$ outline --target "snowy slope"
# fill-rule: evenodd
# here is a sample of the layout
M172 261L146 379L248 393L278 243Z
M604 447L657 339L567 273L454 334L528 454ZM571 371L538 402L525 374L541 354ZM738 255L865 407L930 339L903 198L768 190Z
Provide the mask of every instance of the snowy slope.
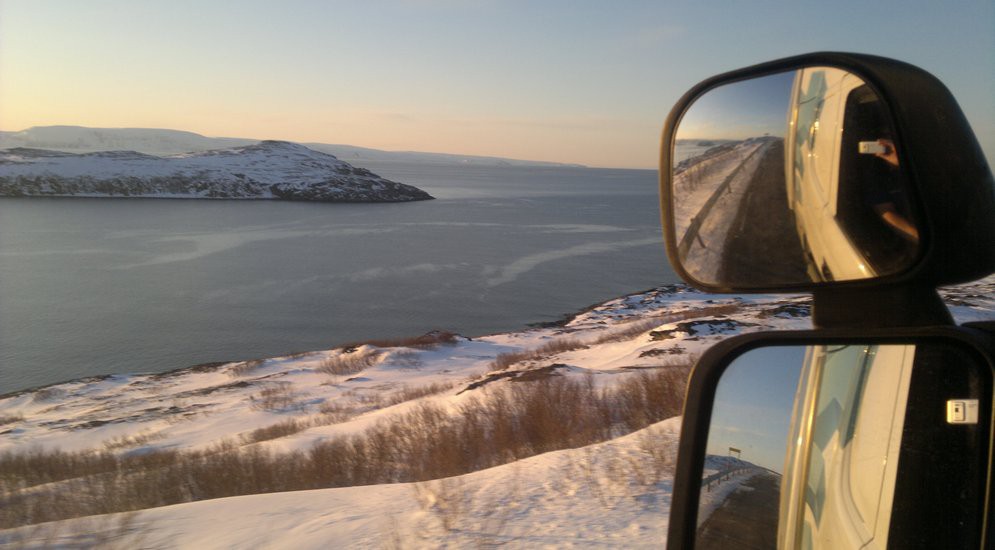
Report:
M83 196L278 199L345 202L401 201L431 199L429 195L419 189L382 178L363 168L357 168L330 155L288 142L266 141L253 145L160 157L132 151L111 151L77 154L35 149L17 148L0 151L0 196Z
M374 425L395 422L428 402L454 412L469 400L491 398L496 390L541 373L589 381L601 388L617 387L638 374L688 362L717 341L743 332L809 328L808 296L709 296L675 284L606 302L579 314L562 325L476 338L441 339L439 345L415 347L376 343L251 362L204 365L162 374L119 375L77 381L0 396L0 453L55 449L105 451L138 457L150 451L206 449L220 443L281 453L307 451L336 437L357 434ZM0 544L29 547L106 545L154 548L329 548L462 548L502 544L508 547L658 548L665 539L679 418L671 418L625 436L585 447L549 452L465 475L416 483L397 483L230 497L147 509L139 512L82 518L0 531ZM942 291L958 322L991 318L995 307L995 277ZM253 443L251 431L289 420L299 421L301 430ZM490 364L502 354L540 349L544 344L549 353L525 354L503 370L493 371ZM354 373L334 375L322 371L349 358L368 357ZM706 504L715 507L747 477L722 484ZM425 394L391 399L415 388L430 388ZM279 402L261 407L270 389ZM714 458L710 466L720 468L728 458Z

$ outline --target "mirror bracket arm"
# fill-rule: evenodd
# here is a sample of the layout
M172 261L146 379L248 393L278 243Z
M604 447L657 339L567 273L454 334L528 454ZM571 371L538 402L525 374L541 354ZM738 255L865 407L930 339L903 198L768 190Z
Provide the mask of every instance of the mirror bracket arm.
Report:
M934 287L919 284L885 285L860 288L823 288L814 290L812 321L815 328L879 328L954 325L954 320Z

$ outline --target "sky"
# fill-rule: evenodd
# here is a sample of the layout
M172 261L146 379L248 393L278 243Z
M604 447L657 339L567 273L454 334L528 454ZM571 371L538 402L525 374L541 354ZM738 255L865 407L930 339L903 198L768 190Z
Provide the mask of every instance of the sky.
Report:
M871 53L914 63L943 79L960 103L991 161L995 156L995 4L989 0L966 0L950 3L916 0L811 2L805 1L710 2L665 0L610 2L574 1L427 0L255 1L189 0L0 0L0 130L15 131L35 126L62 124L101 127L148 127L187 130L210 136L338 143L385 149L482 155L576 163L602 167L655 168L662 125L671 107L690 86L713 74L785 56L827 50Z
M739 458L780 473L783 469L791 416L806 348L802 346L771 346L751 350L735 359L723 373L716 391L707 447L708 454L728 456L730 447L741 450Z
M778 137L785 137L787 112L790 104L792 87L796 71L789 71L734 83L714 88L694 102L681 118L677 139L744 139L767 134Z

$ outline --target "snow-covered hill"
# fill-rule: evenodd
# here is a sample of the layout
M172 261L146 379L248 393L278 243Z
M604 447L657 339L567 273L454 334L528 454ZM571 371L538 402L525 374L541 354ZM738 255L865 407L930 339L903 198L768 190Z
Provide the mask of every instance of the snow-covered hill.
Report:
M618 437L622 424L608 430L617 437L601 442L506 456L497 465L454 476L423 477L424 481L338 483L332 480L366 468L369 460L386 460L389 469L404 472L412 455L394 454L420 437L446 439L436 457L461 459L500 438L495 417L520 409L530 386L542 391L515 420L518 429L562 430L567 437L585 427L564 425L583 411L575 408L558 417L547 408L578 406L564 388L585 396L609 396L580 406L612 404L656 374L679 373L707 347L736 333L809 328L809 297L708 295L676 284L605 302L559 325L469 339L438 333L404 342L374 342L256 361L201 365L161 374L117 375L80 380L0 396L0 459L33 456L54 470L74 463L81 478L53 476L47 483L0 482L0 497L12 506L0 507L0 519L11 525L27 522L71 501L99 510L127 504L86 501L110 493L126 502L183 488L173 505L138 506L142 511L73 519L0 531L0 544L32 548L115 544L119 547L416 548L511 547L659 548L665 541L679 417L659 421ZM283 467L281 478L313 471L327 477L322 489L245 495L190 502L207 484L248 477L277 492L283 479L266 479L273 467ZM994 278L942 291L959 323L990 318L995 310ZM671 387L658 386L640 398L684 392L682 378L663 378ZM156 470L148 485L137 484L143 468ZM332 460L314 471L314 464L329 456L347 456L355 460ZM107 491L108 484L130 487L138 493ZM739 478L712 495L723 495L736 488ZM723 459L713 458L709 467L719 468ZM107 470L106 461L127 465Z
M161 157L132 151L108 151L78 154L38 149L16 148L0 151L0 196L54 196L257 199L275 199L334 202L391 202L432 199L429 194L415 187L387 180L363 168L357 168L328 154L312 150L302 145L279 141L264 141L257 144Z

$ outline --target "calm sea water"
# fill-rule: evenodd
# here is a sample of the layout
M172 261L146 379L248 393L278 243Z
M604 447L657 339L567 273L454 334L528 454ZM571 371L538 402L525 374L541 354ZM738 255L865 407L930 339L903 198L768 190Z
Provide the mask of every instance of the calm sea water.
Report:
M677 280L666 261L660 233L655 171L557 168L466 168L369 163L376 173L429 190L439 200L404 204L320 204L261 201L201 201L141 199L0 199L0 393L79 377L109 373L162 371L205 362L249 359L331 347L341 343L369 338L418 335L433 329L451 330L469 336L524 328L527 324L552 320L596 302Z

